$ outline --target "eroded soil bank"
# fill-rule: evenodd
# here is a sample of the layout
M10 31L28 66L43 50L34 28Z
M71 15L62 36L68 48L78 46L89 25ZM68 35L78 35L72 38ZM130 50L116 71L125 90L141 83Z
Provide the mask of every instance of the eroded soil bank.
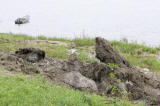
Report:
M108 41L102 38L97 37L95 41L96 57L101 61L92 63L88 63L80 61L75 54L71 54L67 60L61 60L50 58L45 57L45 51L39 49L31 48L22 48L18 50L14 53L0 53L0 60L1 58L0 64L3 69L10 71L19 72L23 72L27 74L38 74L46 77L52 80L57 81L61 83L66 84L74 88L90 92L94 92L98 94L104 94L107 96L117 96L122 97L123 95L128 97L131 101L140 101L142 100L146 102L148 106L160 106L160 80L154 73L149 70L145 70L138 67L135 67L130 64L127 59L122 56L115 50L112 47Z

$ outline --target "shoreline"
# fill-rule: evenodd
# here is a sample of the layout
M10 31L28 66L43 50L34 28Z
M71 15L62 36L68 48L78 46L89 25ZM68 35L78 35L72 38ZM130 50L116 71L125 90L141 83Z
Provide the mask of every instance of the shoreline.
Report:
M46 51L46 53L48 57L52 57L60 59L67 59L70 53L75 52L77 53L80 60L88 62L92 62L97 61L95 57L95 51L94 53L95 47L94 49L95 42L94 44L94 39L90 38L76 38L72 40L73 41L63 38L49 38L42 36L34 37L26 35L13 34L7 33L0 33L0 38L1 42L0 49L2 52L9 51L14 51L18 49L18 48L33 47L39 48ZM143 68L148 68L152 70L160 70L160 67L157 65L160 65L160 48L158 47L152 47L144 45L138 44L135 42L130 43L127 39L124 39L120 41L110 41L110 42L114 49L115 49L122 55L127 58L130 62L132 64L136 66L139 66ZM6 42L3 44L1 43Z
M96 36L97 34L93 36L92 37L87 34L86 34L82 32L84 31L80 32L76 35L72 34L61 34L58 36L59 35L54 35L52 38L52 35L47 35L47 36L44 34L36 34L34 35L19 33L5 32L1 33L0 31L0 34L5 34L18 35L29 36L34 38L41 37L46 38L44 39L50 38L65 39L71 41L77 38L81 39L85 38L94 39L96 37L102 37L109 40L110 41L123 41L124 39L128 41L128 43L136 43L140 45L143 45L151 47L160 47L160 43L159 45L158 42L152 42L154 43L147 41L145 41L141 39L142 40L133 40L132 38L122 37L121 37L118 35L116 35L120 37L115 37L114 39L111 35L111 37L107 36L104 36L107 34L102 34L102 36ZM71 37L69 36L67 35L71 35ZM100 35L99 33L98 35ZM148 42L150 43L147 43Z
M112 88L114 94L119 96L123 94L121 90L126 92L122 85L125 84L125 85L130 84L129 82L126 82L127 76L129 74L131 74L135 77L131 77L131 86L135 84L133 83L139 84L135 89L139 89L143 90L143 86L141 89L141 85L146 86L150 86L151 82L146 82L144 85L143 83L146 78L151 75L159 76L160 70L160 62L159 55L160 48L152 48L148 46L140 45L136 43L128 43L127 40L119 41L112 41L108 42L107 40L100 38L96 38L100 40L100 41L88 38L77 38L72 41L60 38L47 38L42 36L38 37L34 37L23 35L4 34L0 33L0 52L1 62L0 60L1 65L0 70L6 70L10 72L21 72L26 74L33 75L33 74L38 75L47 76L48 80L59 81L64 81L68 85L76 89L80 87L84 89L83 80L82 82L77 80L78 82L75 86L73 82L67 82L74 76L81 78L86 81L85 85L88 83L86 91L89 87L89 90L97 90L96 85L100 89L97 80L101 82L103 89L103 82L98 78L108 78L103 81L107 81L111 84L106 86L109 86L103 90ZM39 50L41 55L47 57L43 60L35 63L26 62L28 61L27 56L34 55L34 53L39 54ZM131 105L134 99L132 99L137 96L133 93L133 98L131 98L131 104L128 100L128 98L124 99L125 100L124 104L128 103ZM104 74L108 77L103 77L103 75L97 76L97 73L102 73L105 69L110 74L106 73ZM110 59L105 62L111 61L117 63L115 64L110 62L105 64L102 62L103 58ZM145 77L140 77L140 84L137 80L139 74ZM140 92L142 91L136 90L138 95L142 93ZM122 77L122 74L125 74L126 78ZM107 51L105 47L110 47ZM111 54L107 55L108 50ZM25 53L30 53L31 50L31 54L22 54ZM112 60L115 55L115 61ZM28 59L32 61L33 57ZM120 63L118 58L122 59ZM77 73L73 72L77 69ZM113 82L117 82L116 86ZM126 59L123 60L123 55ZM156 80L151 77L151 80ZM153 94L154 92L155 88L153 88ZM32 49L26 49L30 47ZM30 51L28 52L22 52L24 51ZM112 56L111 56L113 52L114 56ZM101 57L97 57L98 54ZM154 98L157 95L153 95ZM103 92L98 91L102 94ZM156 84L155 82L151 84ZM142 98L145 100L147 98ZM139 103L146 104L141 102ZM72 55L75 54L76 56ZM134 66L134 68L131 67ZM136 79L133 78L136 77ZM116 88L119 87L119 89Z

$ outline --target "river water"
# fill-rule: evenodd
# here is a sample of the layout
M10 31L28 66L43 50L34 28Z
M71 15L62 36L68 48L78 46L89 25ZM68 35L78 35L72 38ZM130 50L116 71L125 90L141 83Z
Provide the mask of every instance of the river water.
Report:
M33 36L44 35L48 37L60 37L69 38L80 37L84 36L91 37L100 36L110 40L119 40L126 37L130 41L136 41L139 43L145 43L152 46L160 46L160 0L2 0L0 6L0 32L7 32L28 34ZM30 23L24 25L18 26L14 24L15 19L26 15L30 15Z

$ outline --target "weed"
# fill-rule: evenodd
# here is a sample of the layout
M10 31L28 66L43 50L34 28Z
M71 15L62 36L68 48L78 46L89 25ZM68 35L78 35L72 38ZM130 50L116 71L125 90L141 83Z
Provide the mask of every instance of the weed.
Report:
M108 65L111 70L114 70L119 68L119 66L118 65L113 63L109 63Z
M115 74L111 72L109 75L111 78L115 78Z
M78 46L94 46L95 42L94 43L94 39L88 38L76 38L72 41L76 44L76 46L80 47Z
M118 84L119 83L122 82L121 79L117 79Z
M122 92L118 87L113 85L109 85L109 87L108 85L106 89L111 89L111 92L110 92L113 97L115 94L115 93L119 93L122 94Z
M78 57L81 61L90 62L96 62L98 60L96 58L92 57L89 56L89 51L85 50L78 49L77 51Z

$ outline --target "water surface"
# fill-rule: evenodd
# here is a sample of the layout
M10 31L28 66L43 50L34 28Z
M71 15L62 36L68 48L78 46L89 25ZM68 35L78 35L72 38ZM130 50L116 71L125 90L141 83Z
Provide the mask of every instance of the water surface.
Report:
M156 46L160 45L160 0L3 0L0 5L0 32L5 32L20 33L27 34L35 36L40 35L44 35L48 37L60 37L71 38L78 37L84 35L91 37L100 36L110 40L118 40L122 38L126 38L130 40L137 41L141 43L145 42L147 44ZM31 19L29 24L18 26L13 23L16 18L25 16L26 15L30 15Z

